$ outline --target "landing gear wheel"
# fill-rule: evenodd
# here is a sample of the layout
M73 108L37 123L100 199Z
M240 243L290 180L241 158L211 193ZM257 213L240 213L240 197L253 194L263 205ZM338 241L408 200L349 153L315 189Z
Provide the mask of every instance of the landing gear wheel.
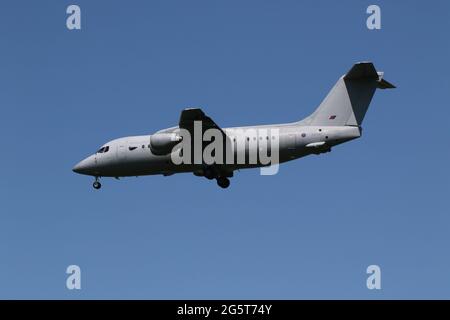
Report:
M211 180L214 179L214 173L212 169L208 168L207 167L204 171L204 175L207 179Z
M220 187L226 189L224 188L228 188L230 184L230 180L228 178L224 177L218 177L217 179L217 183Z
M96 189L100 189L101 187L101 183L97 181L96 180L93 184L93 187Z

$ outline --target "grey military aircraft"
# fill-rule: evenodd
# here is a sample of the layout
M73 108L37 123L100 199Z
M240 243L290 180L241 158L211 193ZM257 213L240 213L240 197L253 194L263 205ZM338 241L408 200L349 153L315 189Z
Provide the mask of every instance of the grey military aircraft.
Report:
M167 176L177 173L191 172L195 175L217 180L217 184L224 189L230 185L229 178L233 176L234 171L241 169L272 166L309 155L329 152L333 146L361 137L362 131L361 125L376 88L382 89L395 88L395 86L383 79L383 72L377 72L372 62L361 62L355 64L347 73L340 78L319 106L311 115L300 121L281 124L226 128L221 128L199 108L184 109L181 113L178 126L161 130L151 135L129 136L107 142L95 153L89 156L74 166L74 172L95 177L93 188L100 189L99 177L123 177L161 174ZM250 161L252 150L260 151L264 149L270 157L270 162L263 162L260 153ZM213 160L205 161L205 152L208 147L208 141L212 144L220 141L221 137L222 142L209 150ZM208 130L214 133L208 135ZM184 160L176 162L173 159Z

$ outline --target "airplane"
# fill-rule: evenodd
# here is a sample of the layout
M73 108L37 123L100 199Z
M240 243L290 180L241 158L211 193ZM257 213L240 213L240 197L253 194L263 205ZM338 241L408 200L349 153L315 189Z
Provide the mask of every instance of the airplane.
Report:
M386 89L395 88L394 85L383 79L383 72L377 72L372 62L360 62L353 65L347 73L339 78L334 86L314 112L303 120L289 123L241 127L221 128L199 108L190 108L182 110L178 126L161 130L151 135L145 135L124 137L107 142L95 153L76 164L72 170L76 173L92 176L96 179L93 184L94 189L101 189L100 177L123 177L161 174L165 176L189 172L210 180L215 179L221 188L228 188L230 184L229 178L233 176L234 171L248 168L267 167L268 164L231 161L225 162L186 161L186 163L174 164L173 154L182 155L179 145L183 142L182 132L187 132L193 136L204 135L209 128L219 131L223 136L226 146L231 146L233 161L238 155L237 141L245 141L243 151L245 156L249 156L251 140L255 140L257 149L265 143L269 150L276 139L278 143L278 164L313 154L321 154L331 151L332 147L361 137L362 133L361 125L376 89ZM265 132L277 132L277 136L269 134L251 137L246 134L250 129ZM206 141L202 140L200 152L204 151ZM201 124L201 131L196 131L196 122Z

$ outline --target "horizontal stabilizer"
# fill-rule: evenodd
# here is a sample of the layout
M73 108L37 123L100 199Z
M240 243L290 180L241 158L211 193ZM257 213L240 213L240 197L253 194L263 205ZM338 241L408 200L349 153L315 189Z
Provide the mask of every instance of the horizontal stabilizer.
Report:
M378 80L378 86L376 86L380 89L389 89L396 88L396 86L395 86L389 82L381 78L381 79Z
M372 62L361 62L355 64L344 77L345 80L376 80L378 84L377 83L377 88L382 89L396 88L394 85L383 79L383 72L377 72Z
M344 77L345 80L371 79L378 80L379 76L372 62L361 62L353 65L353 66L347 73Z

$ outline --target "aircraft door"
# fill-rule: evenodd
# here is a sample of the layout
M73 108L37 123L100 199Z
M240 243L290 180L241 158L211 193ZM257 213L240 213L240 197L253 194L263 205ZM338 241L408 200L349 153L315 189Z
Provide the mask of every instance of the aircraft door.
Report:
M120 141L117 148L117 159L120 160L125 160L127 156L127 141L125 140L121 141Z
M296 149L296 135L294 134L288 134L287 138L287 142L288 154L289 158L291 158L291 159L295 157Z

